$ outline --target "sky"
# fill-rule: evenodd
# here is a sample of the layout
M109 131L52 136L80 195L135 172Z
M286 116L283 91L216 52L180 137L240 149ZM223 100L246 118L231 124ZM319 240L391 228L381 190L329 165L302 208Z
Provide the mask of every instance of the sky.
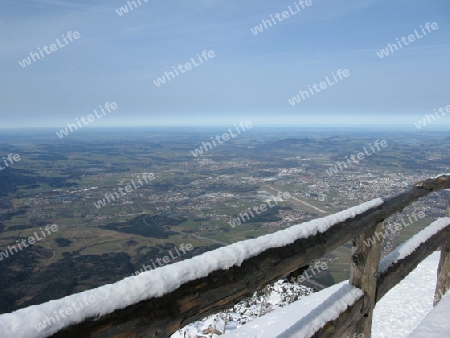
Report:
M119 126L198 125L233 124L244 120L267 125L366 124L402 124L411 125L440 107L450 105L447 82L450 77L450 2L443 0L424 1L410 0L311 0L311 5L290 16L255 34L250 30L279 13L291 9L296 12L296 0L227 0L154 1L135 0L137 7L130 11L126 0L81 0L73 1L51 0L2 0L0 44L1 98L0 127L63 127L91 114L96 108L100 116L87 124L93 127ZM292 106L288 100L315 84L331 79L338 70L348 70L349 75ZM377 53L398 39L413 34L416 29L421 37L380 59ZM185 65L192 57L199 64L158 86L154 83L174 66ZM62 45L27 65L22 60L56 43L57 38ZM107 103L117 103L118 109L102 115L99 108ZM214 51L214 56L200 64L196 57L204 51ZM450 127L450 113L430 124ZM78 39L64 43L62 35L67 36L69 32L78 32ZM424 35L421 27L436 22L438 28ZM127 5L128 13L116 12Z

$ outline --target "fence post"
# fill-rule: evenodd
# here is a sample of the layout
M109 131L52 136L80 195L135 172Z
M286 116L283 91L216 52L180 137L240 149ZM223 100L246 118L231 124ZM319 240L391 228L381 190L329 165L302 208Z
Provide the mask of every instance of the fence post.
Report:
M381 253L381 243L384 236L384 222L381 222L374 228L369 229L365 232L357 237L353 240L352 255L352 262L350 272L350 284L361 289L365 293L368 304L363 307L366 312L362 318L351 328L349 328L351 336L355 335L364 334L365 338L371 338L372 318L373 310L376 303L377 282L379 275L379 265Z
M437 281L434 298L433 305L436 306L439 302L442 297L446 292L446 291L450 289L450 238L441 248L440 259L437 274ZM450 204L447 209L446 217L450 217Z

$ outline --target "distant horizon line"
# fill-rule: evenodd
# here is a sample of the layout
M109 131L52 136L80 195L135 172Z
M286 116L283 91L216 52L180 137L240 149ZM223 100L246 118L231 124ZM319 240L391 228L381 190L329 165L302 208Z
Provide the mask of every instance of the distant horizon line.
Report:
M365 123L343 124L317 124L313 123L307 124L294 124L296 123L284 124L255 123L256 126L261 127L270 127L311 128L325 127L328 128L335 128L350 127L355 128L368 127L373 128L377 127L388 128L410 128L415 126L412 124L401 123L395 124L381 124ZM108 129L145 128L188 128L199 127L203 128L216 127L229 127L233 123L221 123L217 124L167 124L145 125L131 125L127 126L121 125L97 126L88 126L83 130L94 129ZM19 129L50 129L61 128L61 126L11 126L9 127L0 127L0 130ZM427 129L446 129L450 128L450 124L439 124L437 125L431 125L427 126Z

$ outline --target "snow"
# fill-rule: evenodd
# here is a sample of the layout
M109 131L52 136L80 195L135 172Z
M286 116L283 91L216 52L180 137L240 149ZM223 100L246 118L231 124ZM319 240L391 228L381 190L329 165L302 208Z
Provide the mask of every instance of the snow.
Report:
M18 310L12 313L0 315L0 326L4 335L19 338L46 337L69 325L82 321L86 318L101 316L137 303L143 300L161 296L176 289L181 285L190 281L204 277L213 271L221 269L226 270L233 266L240 266L244 260L253 257L270 248L285 246L294 242L295 240L315 235L320 232L324 232L334 225L347 219L351 218L383 203L381 197L335 214L290 227L275 233L236 243L211 251L187 260L142 273L137 276L128 277L118 282L42 304ZM55 321L39 331L34 327L39 323L44 322L47 317L54 316L54 312L71 308L73 303L77 303L83 297L94 299L96 301L87 303L83 308Z
M376 305L373 316L372 338L405 338L409 336L433 307L433 300L437 277L437 269L440 256L440 252L435 252L426 259L402 281L388 292ZM315 316L308 313L312 310L317 313L320 308L325 308L323 302L332 303L349 292L354 291L346 301L353 301L357 296L357 290L348 285L348 281L345 281L303 298L287 306L269 313L241 327L222 336L226 338L255 338L292 337L301 338L310 336L311 323L306 319ZM443 329L443 322L448 321L448 314L450 309L441 309L444 320L435 322L440 324ZM289 329L294 325L304 330L294 335ZM333 314L341 309L334 308L329 311ZM420 338L429 336L419 334L413 338ZM447 293L444 300L450 302L450 297ZM446 335L441 333L438 337L445 337ZM339 304L338 300L333 304ZM337 306L343 307L343 303ZM313 326L319 323L312 323ZM334 295L338 291L338 296Z
M425 318L418 327L409 337L414 338L420 338L424 337L431 338L441 338L445 336L449 336L450 330L450 322L448 318L450 311L450 293L448 292L441 300L437 305Z
M295 337L309 337L322 327L325 323L338 317L348 306L353 304L357 299L363 295L362 291L348 284L348 280L340 283L303 298L287 306L267 314L248 323L240 328L223 335L224 338L271 338L276 337L280 338Z
M364 295L363 291L349 284L345 284L330 297L326 300L318 307L313 310L306 316L297 322L287 330L279 335L278 338L303 337L310 337L327 323L327 322L338 318L340 314L346 310L350 306L354 304L358 299Z
M440 252L435 252L426 259L402 281L388 292L377 304L374 311L372 331L372 338L405 338L409 336L433 307L434 294L437 280L437 270L440 256ZM445 337L446 335L440 336Z
M423 230L398 247L382 259L380 263L379 269L380 273L384 273L390 266L409 255L418 248L421 244L425 242L431 237L443 229L450 225L450 217L443 217L435 221Z
M173 338L189 338L206 337L204 338L211 336L205 332L212 328L218 331L218 332L222 332L236 329L236 325L233 321L231 324L220 317L216 316L211 316L201 321L195 322L195 324L185 328L181 334L179 330L170 337ZM213 335L216 337L216 334Z
M443 173L441 174L440 174L434 177L431 177L431 179L435 179L440 177L443 176L450 176L450 173L445 173L447 174Z
M170 338L187 338L210 337L204 332L210 327L214 328L223 333L236 329L256 319L269 312L286 306L294 301L312 293L313 290L304 286L281 279L276 282L272 285L268 285L263 289L256 292L251 296L242 300L230 309L207 317L199 321L194 322L184 327L173 334ZM217 338L219 336L212 336Z
M278 309L256 319L237 329L222 336L224 338L252 338L256 337L261 338L271 338L276 337L283 333L286 329L297 323L301 319L308 316L312 309L318 308L325 300L333 295L337 291L343 287L348 286L348 282L347 281L334 285L318 292L314 293L280 309Z

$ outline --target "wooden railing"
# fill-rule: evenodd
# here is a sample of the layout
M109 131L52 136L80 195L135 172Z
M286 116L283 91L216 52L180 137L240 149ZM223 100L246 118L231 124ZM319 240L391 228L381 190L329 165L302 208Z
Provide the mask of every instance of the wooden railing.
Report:
M366 338L370 337L373 310L376 303L392 288L411 272L423 260L434 251L441 248L441 258L439 267L436 294L443 294L450 286L449 274L450 270L450 226L444 227L419 246L412 253L395 261L386 270L380 270L380 240L369 246L363 244L365 240L373 237L376 232L382 232L385 219L402 210L413 202L435 191L450 188L450 175L444 175L417 183L411 188L356 216L334 225L324 232L305 238L299 239L284 247L270 248L257 255L246 260L239 266L233 266L229 269L212 271L208 276L187 282L171 292L156 298L152 298L113 312L100 318L92 318L66 328L56 333L52 337L70 338L89 337L103 338L146 337L168 337L175 331L192 322L231 307L237 302L267 284L323 256L349 241L353 241L350 283L364 292L364 296L358 299L337 318L329 322L317 331L314 337L334 337L364 333Z

